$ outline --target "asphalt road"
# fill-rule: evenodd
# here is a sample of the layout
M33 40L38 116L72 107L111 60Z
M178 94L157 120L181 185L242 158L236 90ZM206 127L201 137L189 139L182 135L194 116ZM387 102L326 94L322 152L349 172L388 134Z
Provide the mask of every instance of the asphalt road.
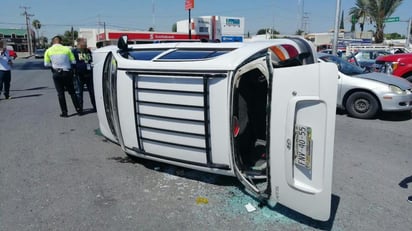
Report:
M412 194L412 181L406 189L399 186L401 181L412 175L412 121L409 113L388 113L375 120L362 120L351 118L342 112L337 114L334 161L333 198L333 214L328 222L314 221L282 206L271 209L264 207L250 213L243 207L248 203L257 206L258 202L244 192L235 178L203 173L148 161L128 159L118 146L105 140L98 132L98 122L95 112L77 116L68 96L69 118L60 118L56 92L49 71L42 68L42 60L28 59L16 61L12 75L11 100L6 100L0 95L0 230L196 230L412 230L412 205L405 200ZM86 109L91 107L87 92L84 99Z

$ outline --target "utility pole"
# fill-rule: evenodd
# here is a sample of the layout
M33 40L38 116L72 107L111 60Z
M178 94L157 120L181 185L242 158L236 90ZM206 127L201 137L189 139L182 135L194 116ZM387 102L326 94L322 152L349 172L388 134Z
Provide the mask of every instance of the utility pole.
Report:
M26 11L31 7L24 6L19 7L25 10L24 11L22 14L24 17L25 15L26 24L27 36L27 40L29 55L32 55L33 51L31 35L31 31L29 27L30 23L30 17L34 16L34 14L30 14Z
M71 43L72 47L74 47L74 42L75 44L74 39L74 30L72 25L71 28L71 38L72 42Z
M105 41L106 39L106 33L107 35L106 28L106 24L107 23L103 22L103 26L104 36Z
M332 47L332 54L335 55L337 54L337 44L339 32L339 22L340 14L341 2L340 0L336 0L336 7L335 22L334 33Z
M100 26L103 26L103 32L104 36L102 40L105 41L107 36L105 35L107 34L106 29L106 25L105 21L102 22L100 18L100 14L98 17L98 38L99 42L101 40L100 33Z
M408 23L407 31L407 35L405 45L405 47L409 49L410 43L411 34L411 30L412 18L409 18Z
M152 0L152 27L154 31L155 29L155 4L154 0Z

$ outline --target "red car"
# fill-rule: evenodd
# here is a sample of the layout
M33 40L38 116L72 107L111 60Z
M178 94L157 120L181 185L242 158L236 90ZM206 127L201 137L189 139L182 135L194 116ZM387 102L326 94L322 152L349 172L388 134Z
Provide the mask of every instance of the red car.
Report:
M16 59L17 57L17 55L12 46L7 46L7 50L8 50L10 56L14 58L12 59Z
M401 77L402 77L412 82L412 53L403 53L401 54L397 54L382 56L378 57L375 62L380 71L383 72Z
M13 50L9 50L9 54L12 58L13 56L13 59L16 59L17 57L17 55L15 51Z

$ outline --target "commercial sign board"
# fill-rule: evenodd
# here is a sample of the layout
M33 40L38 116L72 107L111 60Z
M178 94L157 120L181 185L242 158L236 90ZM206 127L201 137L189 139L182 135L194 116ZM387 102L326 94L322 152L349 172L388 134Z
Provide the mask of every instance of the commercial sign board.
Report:
M185 10L189 10L194 8L194 0L185 0Z
M221 42L243 42L243 37L241 36L222 36L221 38Z
M243 38L244 32L244 18L242 17L229 17L221 16L220 15L219 20L220 28L219 26L221 36L242 36Z
M108 32L108 40L116 40L122 36L123 35L128 35L128 39L131 41L136 40L144 40L148 41L157 40L185 40L189 39L189 38L188 34L184 33L179 33L171 32L167 33L155 32ZM208 38L208 36L197 35L193 35L191 39L197 39ZM99 33L98 38L102 38L103 36L104 35L100 34Z
M240 19L238 18L226 18L225 22L227 26L236 26L240 27Z

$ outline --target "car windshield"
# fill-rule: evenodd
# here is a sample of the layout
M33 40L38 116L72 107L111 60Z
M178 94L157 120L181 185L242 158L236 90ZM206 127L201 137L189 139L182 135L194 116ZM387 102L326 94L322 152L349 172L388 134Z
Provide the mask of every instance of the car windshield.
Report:
M359 60L374 60L379 56L391 54L391 53L386 51L380 50L375 50L371 51L360 51L354 55Z
M337 64L338 66L339 71L344 74L349 75L349 76L356 75L364 73L364 70L361 68L342 59L340 57L334 56L330 55L332 56L323 56L319 58L327 62L333 62Z

